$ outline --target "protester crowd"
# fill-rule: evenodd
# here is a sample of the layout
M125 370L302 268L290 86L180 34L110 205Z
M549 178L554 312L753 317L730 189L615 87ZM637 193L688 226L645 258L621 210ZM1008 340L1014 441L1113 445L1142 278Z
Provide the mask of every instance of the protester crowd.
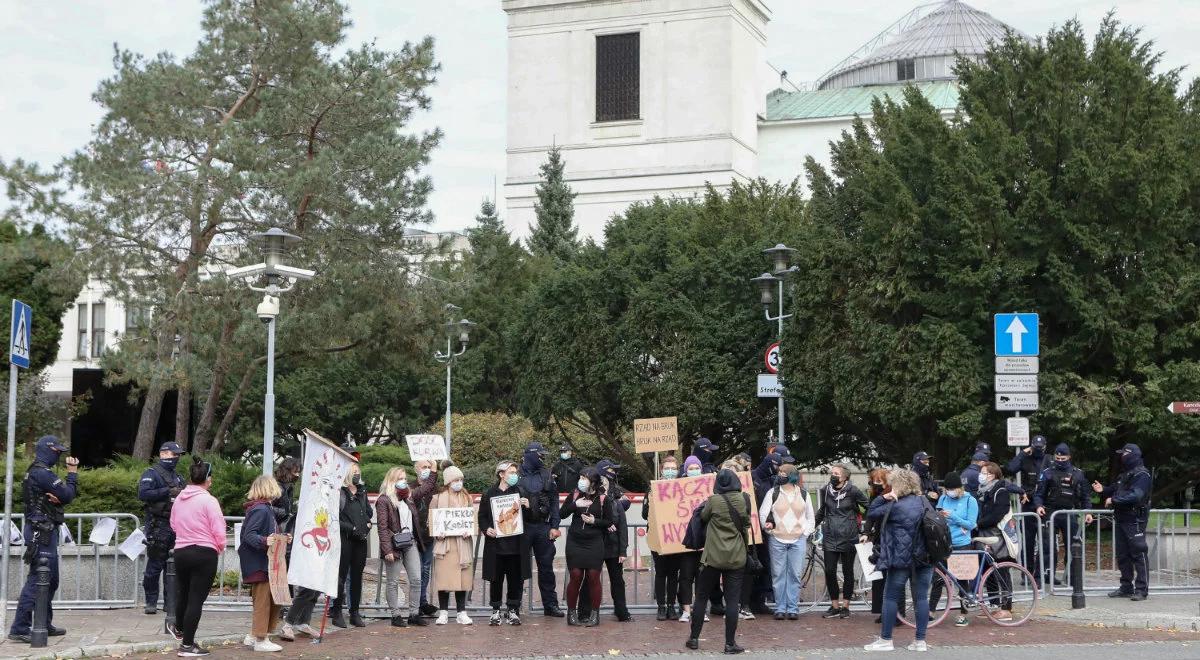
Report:
M924 651L930 604L941 600L922 521L929 510L944 518L952 549L972 549L981 537L995 537L1015 495L1022 507L1056 523L1044 547L1025 547L1024 558L1047 557L1045 580L1052 580L1058 534L1066 547L1082 533L1072 516L1050 517L1057 510L1090 508L1093 492L1115 509L1121 588L1109 595L1144 600L1148 590L1144 534L1151 484L1138 447L1130 443L1118 451L1124 470L1114 485L1087 484L1064 442L1046 455L1047 440L1040 436L1004 466L992 460L990 446L979 442L968 468L933 479L928 452L916 453L910 467L871 469L866 493L851 482L849 467L836 465L813 498L785 444L771 443L757 467L746 453L715 464L716 444L700 437L682 464L672 455L661 459L658 481L714 474L712 493L691 515L682 553L652 553L656 620L688 623L687 649L698 649L703 625L716 615L724 618L724 652L741 653L736 637L738 622L768 613L778 620L799 619L802 570L819 534L830 605L823 618L851 617L857 544L872 542L874 567L883 575L871 585L871 612L879 614L880 637L863 648L873 652L893 649L892 633L911 591L917 635L909 650ZM583 628L598 626L605 579L616 620L632 621L625 599L624 569L630 550L627 517L630 499L616 481L621 466L608 459L588 466L564 446L556 463L548 468L546 448L535 442L526 446L520 461L502 460L495 465L494 482L479 497L477 524L483 543L481 575L489 584L490 626L521 625L522 594L536 567L543 614ZM337 593L328 594L330 624L341 628L366 626L360 610L369 539L373 528L378 537L391 626L473 625L466 609L473 583L475 550L471 536L432 536L430 512L475 506L461 470L449 462L417 461L411 471L398 465L387 472L372 505L357 464L351 465L340 492L340 558ZM181 448L167 442L138 485L145 506L146 570L143 579L147 614L156 613L164 562L173 554L175 570L175 623L169 631L178 639L181 658L208 655L194 638L227 538L225 518L209 489L215 477L211 463L194 460L185 479L175 472ZM295 488L303 466L291 456L278 463L273 476L258 476L246 495L238 551L242 577L254 605L245 645L263 653L282 650L272 638L316 637L320 592L296 587L283 621L268 579L268 552L279 543L291 544L295 520ZM51 598L57 586L57 535L63 507L77 495L77 461L68 457L65 481L51 471L66 448L51 436L38 440L35 460L24 480L26 560L51 559ZM8 638L28 643L33 605L34 571L30 571ZM553 565L560 526L564 521L567 577L561 607ZM1012 602L997 595L993 602L1002 621ZM1011 593L1003 575L988 593ZM653 528L654 509L646 499L641 513ZM490 503L499 497L507 507L495 513ZM969 625L964 607L954 623ZM51 623L47 618L49 635L66 634ZM1005 477L1019 475L1023 488Z

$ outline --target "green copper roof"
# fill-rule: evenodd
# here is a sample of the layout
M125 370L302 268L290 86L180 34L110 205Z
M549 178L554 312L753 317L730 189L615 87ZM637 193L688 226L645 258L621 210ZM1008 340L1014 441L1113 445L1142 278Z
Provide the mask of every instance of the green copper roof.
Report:
M870 116L872 99L887 96L898 102L902 99L905 84L896 84L795 92L789 92L778 89L767 96L766 121L780 121L843 117L857 115ZM952 110L958 107L959 95L958 83L954 81L920 82L913 84L937 109Z

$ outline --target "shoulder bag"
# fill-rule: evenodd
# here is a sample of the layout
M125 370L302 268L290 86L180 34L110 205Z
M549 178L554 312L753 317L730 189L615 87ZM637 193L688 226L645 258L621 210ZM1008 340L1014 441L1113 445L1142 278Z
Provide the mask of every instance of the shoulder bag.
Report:
M763 567L756 554L749 548L749 544L742 530L746 528L745 522L741 515L732 504L728 497L728 492L721 495L725 501L734 523L737 528L738 535L742 540L746 549L745 571L749 574L754 575L762 571ZM751 510L749 497L746 493L742 493L745 500L748 512ZM751 525L749 534L753 535L753 528Z

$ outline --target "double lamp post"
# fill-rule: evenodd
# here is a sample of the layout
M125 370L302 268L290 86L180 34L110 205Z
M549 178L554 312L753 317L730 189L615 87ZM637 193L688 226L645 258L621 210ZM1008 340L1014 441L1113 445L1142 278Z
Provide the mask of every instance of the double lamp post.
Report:
M451 413L452 391L451 385L452 367L457 358L465 352L470 340L470 331L476 324L464 318L455 319L462 310L457 305L447 304L444 308L448 322L444 323L446 342L446 349L444 353L439 351L434 354L435 360L446 365L446 399L445 422L445 444L448 456L450 452L452 439L452 422ZM456 338L459 345L458 351L454 351L454 345Z
M762 252L771 260L774 270L770 273L765 272L750 280L758 285L760 290L760 301L764 309L764 315L767 321L777 323L777 341L782 342L784 329L784 320L793 315L784 313L784 287L787 277L797 272L800 268L789 264L796 250L788 247L780 243ZM785 399L781 388L777 401L778 409L778 421L777 442L786 442L785 429ZM777 305L777 313L773 316L770 311L773 304Z

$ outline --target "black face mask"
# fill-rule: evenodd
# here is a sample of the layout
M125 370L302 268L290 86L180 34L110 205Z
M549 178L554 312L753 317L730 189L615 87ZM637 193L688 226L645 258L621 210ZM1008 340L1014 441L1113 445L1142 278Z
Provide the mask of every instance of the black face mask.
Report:
M830 485L834 487L839 487L840 481L837 475L830 475Z

